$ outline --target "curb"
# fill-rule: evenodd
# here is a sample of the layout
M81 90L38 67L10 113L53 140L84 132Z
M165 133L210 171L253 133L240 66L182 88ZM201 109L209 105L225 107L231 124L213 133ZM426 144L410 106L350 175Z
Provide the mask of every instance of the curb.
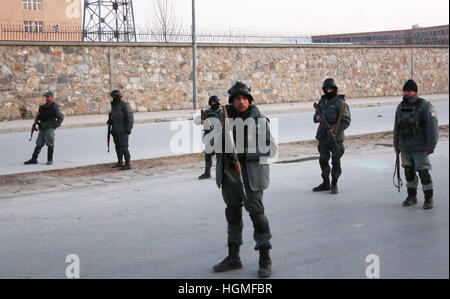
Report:
M57 171L74 169L85 168L103 165L111 165L115 163L110 162L104 163L94 164L69 168L64 168L31 172L18 173L1 175L0 176L1 177L29 175L44 174L48 172L52 172ZM274 163L275 164L285 164L296 163L314 160L318 160L318 156L306 156L306 157L289 160L281 160ZM346 140L358 139L364 136L376 135L381 134L389 134L394 131L382 131L378 132L362 134L346 136ZM146 160L154 160L175 158L179 158L181 156L166 156L153 158L132 160L136 162ZM306 143L315 142L315 139L311 139L307 140L296 141L290 142L280 143L277 145L286 145L298 143ZM450 127L447 123L446 125L439 125L439 129L444 129ZM180 155L182 156L189 156L200 155L203 153L195 153L191 154Z

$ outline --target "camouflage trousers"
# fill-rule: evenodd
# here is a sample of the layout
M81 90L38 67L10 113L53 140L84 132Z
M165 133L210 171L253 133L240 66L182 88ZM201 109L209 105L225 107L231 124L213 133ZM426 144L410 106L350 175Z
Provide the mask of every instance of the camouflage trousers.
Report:
M405 170L405 175L407 182L406 187L412 189L417 189L419 180L415 172L419 172L422 184L422 190L425 191L429 190L433 190L433 184L432 179L429 172L432 168L431 163L428 156L426 152L409 152L401 151L401 156L402 166Z
M254 228L254 239L256 243L255 250L258 250L263 247L272 248L270 241L272 236L270 230L268 220L264 213L264 206L262 201L263 197L263 191L252 191L249 186L247 177L244 174L244 182L247 198L245 199L240 189L242 188L240 183L232 182L227 175L224 175L222 186L222 193L224 201L227 205L225 212L228 225L228 244L232 243L240 245L242 244L242 233L243 229L242 212L242 205L249 212ZM246 173L245 168L242 173Z
M212 160L212 159L215 154L214 152L212 153L206 153L205 151L205 170L208 171L212 168L213 161Z
M337 179L341 176L342 172L341 165L341 159L345 152L345 148L343 142L338 142L337 144L331 143L327 143L319 142L318 149L320 155L319 162L322 172L322 178L329 178L331 172L332 178ZM329 161L331 156L332 163L332 168L330 168Z
M53 147L54 146L55 136L55 129L51 128L49 128L45 130L39 130L38 136L36 140L36 146L39 150L46 145L49 147Z
M120 164L123 160L124 157L126 162L130 162L131 158L131 156L129 150L129 145L128 139L129 141L129 136L126 134L119 134L113 131L112 134L118 160Z

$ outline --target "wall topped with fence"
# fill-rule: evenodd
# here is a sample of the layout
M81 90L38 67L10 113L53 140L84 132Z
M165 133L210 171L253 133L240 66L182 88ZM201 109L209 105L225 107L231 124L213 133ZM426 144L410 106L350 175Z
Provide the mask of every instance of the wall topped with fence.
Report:
M110 89L120 89L134 111L144 112L166 110L192 109L192 50L189 44L125 44L76 43L0 42L0 55L2 62L0 69L0 121L18 119L35 114L42 99L43 92L50 90L55 92L55 99L61 105L65 115L73 115L110 112ZM270 46L227 44L229 45L198 46L198 107L207 107L208 96L215 95L227 99L227 90L238 80L250 85L256 104L280 103L316 100L321 96L323 79L330 77L336 78L341 92L346 94L348 99L365 97L386 96L401 96L401 88L407 79L413 78L418 82L421 94L448 93L449 48L443 46L405 47L334 46L294 45Z

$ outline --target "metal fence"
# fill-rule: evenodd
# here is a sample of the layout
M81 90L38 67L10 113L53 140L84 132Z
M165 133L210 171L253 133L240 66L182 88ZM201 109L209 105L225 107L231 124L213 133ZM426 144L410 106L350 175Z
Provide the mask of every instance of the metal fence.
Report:
M103 32L83 32L82 27L57 27L53 26L25 27L24 25L10 24L0 24L0 41L31 41L64 42L79 42L91 40L98 42L125 42L129 40L136 40L135 43L169 43L173 44L182 43L192 43L192 34L188 31L179 31L174 33L170 33L147 29L138 29L135 33ZM299 35L273 34L249 32L199 32L196 37L197 43L214 44L308 44L312 43L311 37L307 35Z
M82 27L64 27L62 28L58 26L41 26L25 27L24 25L12 24L0 24L0 41L34 41L65 42L82 41Z
M271 34L248 32L199 32L196 36L197 43L216 44L306 44L312 43L311 37L303 35L293 35ZM158 42L181 43L192 43L192 36L190 32L181 32L168 34L164 34L157 32L144 32L146 31L137 33L137 41L142 42Z

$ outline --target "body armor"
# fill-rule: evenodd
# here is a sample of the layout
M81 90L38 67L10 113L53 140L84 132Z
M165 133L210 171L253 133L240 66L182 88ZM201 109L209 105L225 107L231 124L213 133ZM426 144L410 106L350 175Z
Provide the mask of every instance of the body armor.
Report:
M420 130L421 124L421 113L422 111L419 105L423 102L419 99L412 104L402 104L399 108L397 115L397 123L400 135L405 136L411 136L415 134Z

